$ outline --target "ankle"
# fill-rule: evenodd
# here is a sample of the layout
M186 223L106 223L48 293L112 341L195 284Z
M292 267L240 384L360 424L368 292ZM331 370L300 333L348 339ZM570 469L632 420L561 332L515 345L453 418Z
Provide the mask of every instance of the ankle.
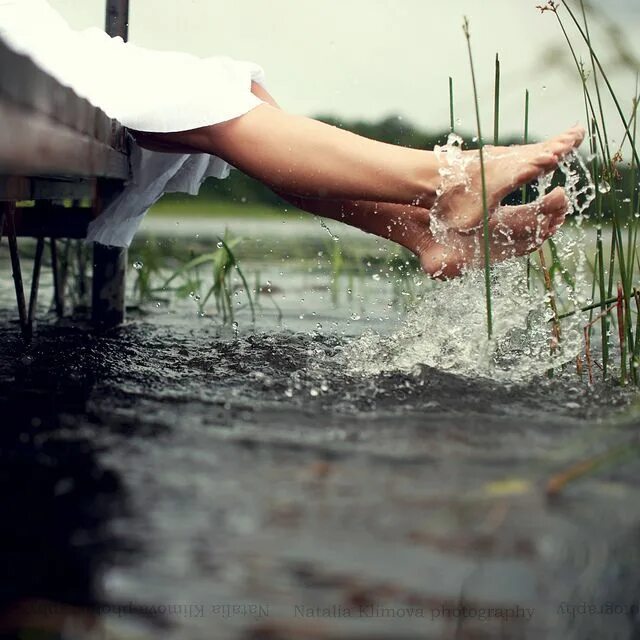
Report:
M415 204L426 209L431 209L435 203L441 186L442 178L440 170L441 168L440 161L434 152L428 151L424 151L422 156L421 161L416 170L416 174L414 180L416 197L414 203Z

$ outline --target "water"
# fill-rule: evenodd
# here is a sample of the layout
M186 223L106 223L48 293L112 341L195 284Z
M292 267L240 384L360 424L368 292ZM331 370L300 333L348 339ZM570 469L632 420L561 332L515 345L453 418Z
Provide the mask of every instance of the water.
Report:
M535 638L632 637L637 625L629 607L638 597L637 456L570 484L558 500L548 500L543 491L549 478L576 462L633 442L638 416L634 394L609 384L589 387L568 366L547 378L549 335L544 303L530 309L521 287L523 262L508 263L495 272L497 340L486 342L481 287L473 274L446 285L419 284L413 275L397 283L398 262L392 272L375 258L390 256L391 246L373 241L363 248L364 272L336 272L328 257L334 242L321 227L305 246L300 237L283 238L278 222L240 257L250 282L256 277L265 289L253 326L241 295L234 325L220 326L211 304L202 318L190 287L183 298L130 310L130 323L116 331L96 336L78 320L40 323L37 341L25 348L7 310L0 323L0 476L0 555L5 574L1 599L19 621L37 626L46 612L55 612L68 637L162 638L379 638L508 637ZM570 612L579 603L616 603L626 610L596 617ZM506 621L494 613L519 607L534 612ZM331 230L354 247L357 236L335 222ZM425 294L406 315L402 292ZM451 301L465 296L464 317ZM445 329L459 331L460 340L446 340ZM4 285L0 299L7 309L10 289ZM129 260L142 262L141 273L152 263L132 254ZM251 259L271 249L271 261ZM45 272L42 307L49 302ZM571 363L575 348L558 357Z
M389 336L382 336L374 331L369 331L347 348L346 361L354 370L370 375L393 370L410 371L422 365L470 377L484 377L509 382L526 382L550 369L571 362L582 349L582 336L577 326L565 322L562 340L558 348L551 352L551 328L548 301L536 291L527 290L526 267L520 259L497 265L492 274L492 311L494 320L492 337L488 339L484 287L484 273L477 271L466 274L463 278L446 282L420 301L410 312L405 322Z
M411 371L423 365L469 377L485 377L506 382L526 382L556 367L566 365L577 358L583 348L582 328L584 321L579 312L562 323L561 340L551 348L551 322L554 316L550 306L550 296L528 278L526 262L522 259L513 259L493 266L491 285L493 332L488 336L484 273L478 270L466 271L461 278L443 283L423 296L391 335L382 335L374 330L368 331L345 350L345 366L364 375L374 375L386 371ZM581 158L574 152L559 165L574 224L570 231L561 231L554 237L556 262L571 273L571 279L562 277L563 271L555 272L553 301L566 313L575 312L591 302L591 276L586 271L586 244L583 226L588 208L595 197L595 187ZM461 176L468 176L466 168L471 159L460 150L463 140L457 134L450 134L447 144L435 150L441 156L443 184L458 184ZM435 238L448 243L446 223L437 219L432 226ZM539 180L536 189L539 199L550 190L551 175ZM468 192L472 187L467 179L464 187Z

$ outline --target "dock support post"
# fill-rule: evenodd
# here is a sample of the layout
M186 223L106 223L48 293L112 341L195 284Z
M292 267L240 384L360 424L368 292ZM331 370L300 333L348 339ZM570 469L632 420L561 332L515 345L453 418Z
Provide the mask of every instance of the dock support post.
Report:
M20 259L18 249L15 225L15 203L9 202L1 205L5 218L6 216L7 237L9 246L14 284L20 324L23 337L27 343L32 339L32 327L29 323L23 283Z
M45 244L45 240L42 236L37 239L36 252L34 259L32 278L27 318L27 324L31 333L35 324L35 319L41 270Z
M62 318L64 315L64 297L63 286L61 280L60 268L57 249L56 239L52 237L50 240L50 245L51 267L53 276L54 296L54 301L55 311L58 318Z
M114 327L124 322L125 312L125 283L127 250L122 248L106 246L95 243L93 250L92 321L96 328L105 329Z
M93 249L92 315L92 322L98 329L107 329L123 323L125 315L125 286L127 255L127 250L123 248L106 246L94 242ZM105 27L107 34L112 37L122 37L125 42L128 40L129 0L107 0ZM108 181L99 180L94 213L99 214L117 194L122 185L115 186Z
M125 316L125 296L127 253L127 248L108 246L93 242L92 319L95 328L108 329L123 323ZM109 203L119 194L122 187L120 183L107 180L98 180L97 192L94 203L95 213L100 214Z
M107 5L105 30L109 36L114 37L121 36L126 43L128 39L129 0L107 0Z

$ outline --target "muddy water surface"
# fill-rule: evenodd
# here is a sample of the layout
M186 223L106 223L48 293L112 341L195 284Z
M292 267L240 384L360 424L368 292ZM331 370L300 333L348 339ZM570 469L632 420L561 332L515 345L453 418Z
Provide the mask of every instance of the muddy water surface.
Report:
M548 479L577 462L611 451L635 452L638 415L633 395L609 384L590 389L570 370L551 379L543 375L519 384L467 377L425 366L366 375L350 370L343 358L365 329L391 335L404 316L397 292L386 277L340 275L338 306L332 297L331 266L323 262L326 239L322 230L306 261L247 263L246 270L273 289L262 297L254 326L245 307L237 313L238 327L222 326L213 316L198 317L194 298L132 310L124 328L96 336L79 319L43 320L31 347L20 342L5 284L0 328L1 506L3 628L65 628L66 637L166 638L636 638L638 631L640 509L635 494L640 468L638 456L620 454L598 471L570 484L553 500L544 494ZM277 295L278 311L267 295Z

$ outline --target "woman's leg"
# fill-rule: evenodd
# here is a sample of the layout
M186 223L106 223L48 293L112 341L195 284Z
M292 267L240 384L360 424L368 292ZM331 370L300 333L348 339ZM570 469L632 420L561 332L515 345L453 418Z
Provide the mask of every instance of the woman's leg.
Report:
M164 134L137 133L141 146L185 149L217 155L276 190L307 197L412 204L430 208L438 201L435 213L451 229L472 230L482 222L482 209L478 152L465 152L464 161L452 168L444 181L441 174L442 162L434 152L410 149L371 140L309 118L289 114L270 104L263 104L244 115L227 122L189 131ZM581 143L585 132L576 128L544 143L526 146L486 148L486 173L490 208L494 208L513 189L556 167L560 159Z
M466 152L460 175L446 162L447 175L443 183L440 162L434 153L401 148L362 138L312 120L283 115L296 131L284 136L283 121L275 127L276 135L264 136L264 124L257 125L254 134L246 133L247 115L228 123L174 134L135 133L139 143L150 149L188 153L208 152L227 158L231 163L262 180L295 206L321 216L337 219L405 246L418 255L426 272L437 277L452 277L480 258L479 225L482 215L477 152ZM501 208L498 213L493 211L490 222L493 259L498 260L531 252L561 225L567 208L564 193L556 191L545 198L539 205ZM489 205L493 210L511 189L556 166L559 159L581 143L584 133L576 128L546 143L524 147L487 148L487 180L489 188ZM437 207L430 212L446 222L446 245L436 240L430 230L428 207L434 204L437 195ZM275 100L261 86L254 83L251 90L275 110L279 109ZM296 141L300 150L315 148L320 154L308 163L300 152L295 153L291 141ZM262 135L267 145L256 150L235 148L228 145L259 141ZM397 167L383 165L392 158L415 179L411 182ZM240 132L232 123L245 119ZM367 199L353 198L358 193L368 193ZM367 154L377 150L380 161ZM379 196L382 202L371 201L371 194ZM328 140L339 148L334 154ZM272 161L261 164L264 154ZM283 152L282 143L289 143Z
M337 220L395 242L407 248L419 257L424 271L435 278L449 278L457 276L467 267L483 265L483 232L480 228L469 234L448 230L443 237L435 238L431 230L429 211L417 206L361 201L332 201L324 199L312 199L280 193L281 197L300 209L320 216ZM500 207L492 213L489 223L492 261L497 262L516 256L526 255L536 249L562 225L568 207L565 193L559 187L536 203L512 207Z

